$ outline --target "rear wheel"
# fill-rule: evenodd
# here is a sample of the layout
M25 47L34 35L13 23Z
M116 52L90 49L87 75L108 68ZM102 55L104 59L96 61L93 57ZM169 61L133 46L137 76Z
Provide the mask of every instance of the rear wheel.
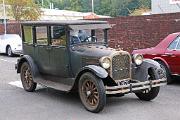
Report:
M103 83L101 79L98 78L92 74L88 72L89 73L84 73L81 77L79 81L79 92L80 98L85 108L89 111L96 113L100 112L104 107L106 103L106 97L105 88Z
M20 76L21 74L21 79L24 90L25 90L29 92L33 92L35 90L37 85L33 80L32 72L28 63L26 62L24 62L21 67L21 72Z
M161 62L163 61L158 61L158 62L161 66L161 68L165 71L167 80L167 83L170 84L173 82L173 78L172 80L171 75L168 68L165 63Z
M12 51L11 46L8 46L6 52L9 57L12 57L13 55Z
M137 97L141 100L148 101L150 101L157 97L158 93L159 93L160 87L155 87L153 88L149 89L151 90L147 89L142 91L138 93L135 93ZM148 80L155 80L156 79L154 74L152 71L149 73L149 77Z

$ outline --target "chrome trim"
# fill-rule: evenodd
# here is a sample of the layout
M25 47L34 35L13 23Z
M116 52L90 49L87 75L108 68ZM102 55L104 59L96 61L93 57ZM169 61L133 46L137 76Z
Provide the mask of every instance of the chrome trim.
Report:
M154 87L162 86L167 84L167 80L166 78L162 78L162 79L155 80L145 81L146 82L131 83L127 85L111 86L105 86L106 90L106 94L124 94L137 91L141 90L150 89Z

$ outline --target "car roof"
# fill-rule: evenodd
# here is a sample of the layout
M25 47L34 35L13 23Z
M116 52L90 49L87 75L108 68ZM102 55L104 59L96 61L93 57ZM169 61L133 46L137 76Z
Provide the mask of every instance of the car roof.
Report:
M0 36L8 38L13 37L19 37L19 35L17 34L4 34L0 35Z
M105 24L109 23L106 21L102 21L88 20L51 20L53 21L48 20L46 21L29 21L21 22L22 25L60 25L58 24L63 25L79 25L94 24Z
M172 33L172 35L179 35L180 33L180 32L175 32L177 33Z

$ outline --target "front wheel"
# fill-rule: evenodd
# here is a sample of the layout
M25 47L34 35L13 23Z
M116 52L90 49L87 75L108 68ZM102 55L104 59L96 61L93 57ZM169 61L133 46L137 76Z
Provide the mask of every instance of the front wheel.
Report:
M96 113L100 112L104 107L106 103L106 97L105 88L102 80L98 78L92 74L88 72L89 73L84 73L81 77L79 81L79 95L82 102L84 106L88 111Z
M159 92L160 88L161 87L155 87L153 88L149 89L151 90L147 89L142 91L138 93L135 93L137 97L141 100L148 101L150 101L156 98ZM149 71L148 80L155 80L156 78L153 71Z
M21 67L21 74L20 72L22 84L24 89L25 90L29 92L33 92L36 88L37 84L33 81L33 77L32 72L28 63L26 62L24 62Z
M156 88L152 88L149 92L149 90L145 90L139 93L135 93L137 97L141 100L148 101L150 101L157 97L158 93L159 93L160 87L154 87Z

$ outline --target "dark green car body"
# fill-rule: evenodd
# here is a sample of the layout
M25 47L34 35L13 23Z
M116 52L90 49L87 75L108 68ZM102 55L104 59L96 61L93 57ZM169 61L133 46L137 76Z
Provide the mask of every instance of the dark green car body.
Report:
M53 88L64 91L71 91L77 88L79 78L80 78L83 73L90 72L99 78L103 79L104 86L106 89L106 94L112 94L110 95L120 94L124 94L137 91L159 86L166 84L166 80L164 77L163 71L158 63L152 60L145 59L141 65L136 65L133 60L133 57L127 52L120 50L118 50L108 47L108 31L112 26L105 21L85 21L81 20L77 21L38 21L26 22L22 23L23 53L22 57L18 61L16 67L19 74L22 66L23 62L28 62L31 68L33 76L34 81ZM109 57L111 60L111 65L107 70L101 66L100 59L103 57ZM79 39L76 33L80 30L88 30L88 38L85 38L84 42L79 41L80 36ZM157 79L152 81L148 81L148 75L149 71L153 71ZM102 41L98 41L98 37L96 37L101 35Z

